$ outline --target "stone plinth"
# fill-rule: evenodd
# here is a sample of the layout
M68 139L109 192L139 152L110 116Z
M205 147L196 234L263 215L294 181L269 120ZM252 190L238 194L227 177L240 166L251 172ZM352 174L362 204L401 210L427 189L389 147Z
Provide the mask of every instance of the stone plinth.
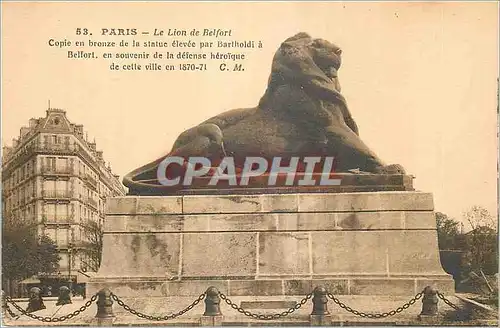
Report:
M318 285L323 285L333 294L413 296L427 285L433 285L445 294L453 293L453 280L440 266L432 194L412 191L392 191L386 192L231 195L135 196L109 198L105 224L104 251L100 270L87 285L87 296L106 286L119 296L197 296L213 285L228 296L276 296L305 295Z

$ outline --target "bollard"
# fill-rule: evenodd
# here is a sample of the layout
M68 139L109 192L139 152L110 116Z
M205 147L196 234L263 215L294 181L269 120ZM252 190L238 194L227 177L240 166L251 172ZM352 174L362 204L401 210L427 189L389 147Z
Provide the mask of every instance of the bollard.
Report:
M61 305L72 304L70 292L70 290L69 288L65 286L61 286L59 289L59 294L58 299L56 304L57 306Z
M327 291L323 286L319 286L314 289L313 294L312 303L313 301L313 308L312 312L310 316L310 326L331 326L331 317L327 307L328 300L327 295Z
M204 303L205 301L205 311L203 315L200 320L200 326L221 326L223 317L220 308L220 300L219 293L216 287L210 286L206 291L205 298Z
M422 310L418 318L422 321L429 323L433 323L435 321L438 314L438 301L437 290L430 286L426 286L423 291L422 304Z
M28 306L26 310L29 313L41 310L46 308L43 302L43 300L41 296L41 292L40 288L36 287L32 287L29 292L29 301Z
M95 322L97 326L112 326L115 316L112 309L113 301L111 297L111 291L107 288L103 288L98 292L98 296L96 304L97 304L97 312L95 318Z

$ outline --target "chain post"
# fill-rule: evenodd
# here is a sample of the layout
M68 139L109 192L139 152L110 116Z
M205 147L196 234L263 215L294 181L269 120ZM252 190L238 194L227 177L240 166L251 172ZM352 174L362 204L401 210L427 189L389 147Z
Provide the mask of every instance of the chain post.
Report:
M97 294L95 294L82 306L71 313L64 315L60 317L49 317L39 316L25 310L13 301L10 297L6 297L7 305L9 303L18 311L23 315L25 315L33 319L43 322L47 323L60 322L73 318L77 316L88 309L97 298ZM11 317L16 318L20 317L17 315L7 306L7 310Z
M433 323L438 315L438 291L434 287L430 286L426 286L423 291L422 304L422 309L418 319L427 323Z
M312 297L313 308L312 312L310 316L310 326L331 326L331 317L327 307L328 300L327 295L327 290L322 286L317 286L313 292L313 299Z
M111 297L111 291L107 288L103 288L97 294L98 298L96 303L97 305L97 312L95 317L96 325L99 326L112 326L115 315L113 313L112 304L113 306L113 301Z
M32 287L29 292L29 300L27 310L25 311L29 313L41 310L46 308L43 302L43 300L41 294L41 289L37 287Z
M56 305L57 306L61 305L72 304L70 292L70 290L69 288L65 286L61 286L59 289L59 294L58 299Z
M220 308L220 304L221 300L219 296L219 292L216 287L212 286L206 290L205 294L206 296L204 301L205 303L205 311L200 320L200 326L221 326L223 317Z

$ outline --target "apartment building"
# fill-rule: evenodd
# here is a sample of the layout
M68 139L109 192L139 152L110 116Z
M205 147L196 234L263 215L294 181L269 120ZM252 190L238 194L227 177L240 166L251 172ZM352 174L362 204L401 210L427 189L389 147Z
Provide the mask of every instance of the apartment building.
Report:
M82 249L87 238L83 228L88 221L94 221L103 224L105 205L107 197L124 195L125 191L117 175L113 174L109 164L105 162L102 151L97 150L95 142L89 142L83 131L83 126L69 122L65 110L49 108L44 118L29 119L29 126L21 128L19 137L13 140L12 146L3 148L2 169L2 216L5 224L36 224L38 236L44 234L56 242L61 258L57 275L60 279L76 280L77 272L93 271L91 261Z

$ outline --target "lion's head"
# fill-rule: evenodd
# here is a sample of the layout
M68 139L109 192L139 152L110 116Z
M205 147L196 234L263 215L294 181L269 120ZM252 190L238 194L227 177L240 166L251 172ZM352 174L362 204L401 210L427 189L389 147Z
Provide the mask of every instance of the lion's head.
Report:
M340 85L337 73L340 68L342 50L337 46L323 39L312 39L307 33L299 33L287 39L281 44L273 59L271 73L266 91L259 103L259 108L277 115L282 119L290 119L299 124L317 128L328 126L335 120L343 120L351 130L357 134L357 127L348 109L345 99L340 93Z
M317 97L344 102L343 98L340 94L340 85L337 73L341 65L341 58L342 50L337 46L323 39L313 39L308 34L301 32L287 39L283 42L273 58L271 73L268 84L268 89L265 93L268 95L281 85L294 85L306 90L306 92L313 92Z

